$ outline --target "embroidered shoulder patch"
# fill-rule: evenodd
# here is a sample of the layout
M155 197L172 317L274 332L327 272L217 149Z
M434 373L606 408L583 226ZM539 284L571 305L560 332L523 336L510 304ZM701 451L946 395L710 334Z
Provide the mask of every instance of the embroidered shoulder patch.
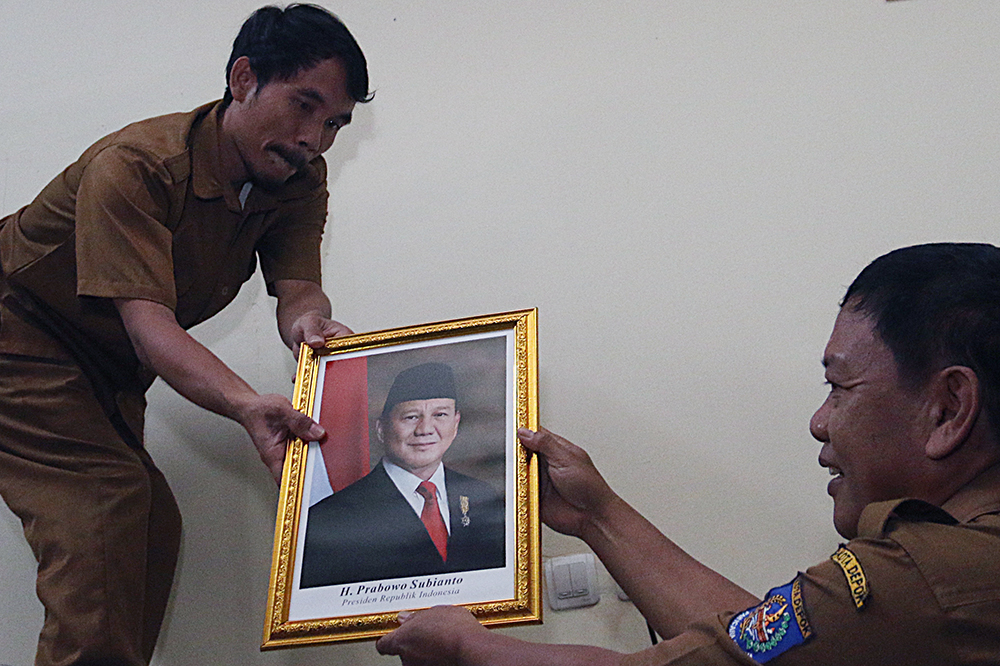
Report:
M847 580L853 600L857 610L861 610L864 606L870 592L867 579L863 569L853 552L841 545L831 558L842 570Z
M803 643L813 635L807 618L801 592L801 581L797 578L787 585L770 590L763 602L738 614L730 621L728 632L733 641L749 656L758 663L765 663L792 648Z

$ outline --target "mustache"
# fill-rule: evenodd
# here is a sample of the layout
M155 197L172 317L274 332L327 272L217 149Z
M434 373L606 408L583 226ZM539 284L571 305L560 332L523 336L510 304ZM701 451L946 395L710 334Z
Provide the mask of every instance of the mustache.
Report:
M292 149L279 145L268 146L268 150L278 155L284 160L298 170L306 166L309 161L308 157Z

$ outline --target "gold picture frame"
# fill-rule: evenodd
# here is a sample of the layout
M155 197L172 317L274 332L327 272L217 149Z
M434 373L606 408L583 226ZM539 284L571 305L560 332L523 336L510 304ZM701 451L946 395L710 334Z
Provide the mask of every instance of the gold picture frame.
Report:
M540 535L537 459L516 440L517 427L537 428L537 310L530 309L333 338L319 351L304 346L299 357L293 405L322 424L328 433L322 442L289 441L280 491L262 650L376 638L396 628L399 610L416 610L444 603L466 606L485 626L541 623ZM429 368L446 373L455 393L453 432L440 470L448 475L440 505L450 517L447 545L434 562L417 554L418 538L430 542L414 503L394 514L403 490L375 501L364 488L384 481L393 466L381 461L380 441L395 452L390 425L385 426L393 398L420 403L406 393L404 377ZM389 523L410 525L415 518L422 535L401 543Z

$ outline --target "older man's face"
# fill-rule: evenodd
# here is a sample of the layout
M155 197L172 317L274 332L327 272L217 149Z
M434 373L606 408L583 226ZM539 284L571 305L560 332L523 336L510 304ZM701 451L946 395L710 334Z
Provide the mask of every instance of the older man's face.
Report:
M848 303L840 312L823 358L830 393L810 421L810 433L823 444L819 456L820 465L829 469L833 477L828 486L828 492L834 500L834 523L838 533L847 538L856 537L859 518L864 507L872 502L908 497L920 498L927 490L922 482L928 461L924 450L934 423L928 418L927 397L924 390L909 390L902 385L894 357L873 328L871 319L853 310Z
M388 460L426 481L432 475L457 434L460 416L453 399L447 398L405 401L394 406L384 421L380 419L376 424L378 436L385 446Z

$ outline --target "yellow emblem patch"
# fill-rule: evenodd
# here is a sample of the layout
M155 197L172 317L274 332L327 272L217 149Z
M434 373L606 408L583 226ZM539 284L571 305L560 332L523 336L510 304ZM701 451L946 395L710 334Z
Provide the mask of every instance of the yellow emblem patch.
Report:
M863 608L870 593L867 579L863 569L853 552L841 545L831 558L842 570L847 580L853 600L858 611Z
M793 582L791 590L791 596L792 608L804 640L809 638L812 634L812 630L807 618L801 591L801 582L797 577Z

